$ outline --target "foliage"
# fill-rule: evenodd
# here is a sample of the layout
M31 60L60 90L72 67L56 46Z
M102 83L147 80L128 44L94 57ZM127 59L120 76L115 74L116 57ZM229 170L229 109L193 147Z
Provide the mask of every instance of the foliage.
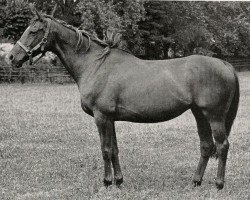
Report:
M146 55L150 55L151 59L160 58L166 58L168 48L170 47L177 51L183 51L185 55L196 53L203 53L206 51L211 55L216 54L216 56L246 56L250 54L249 45L249 35L250 25L249 27L250 18L248 14L250 10L250 4L247 2L147 2L145 6L147 13L146 20L140 24L140 28L143 33L145 41Z
M6 6L6 1L0 1L0 28L4 27L4 21L5 15L4 11Z
M28 25L30 18L31 20L32 14L29 8L29 3L34 3L36 8L41 12L48 14L51 14L56 5L56 1L53 0L7 0L0 5L0 11L4 11L0 13L0 28L3 27L4 29L4 37L13 38L11 39L17 40L21 35L25 29ZM61 0L61 1L58 11L56 13L56 17L65 20L69 23L75 25L77 24L73 22L76 19L70 16L71 14L74 17L74 10L76 6L75 4L71 4L73 5L71 6L68 5L69 1L65 1ZM65 4L62 3L65 2Z
M35 3L36 8L41 11L50 14L55 10L55 17L64 20L68 23L78 27L78 26L96 34L102 39L105 30L109 29L116 31L121 32L125 41L124 45L128 47L134 54L143 58L152 59L164 59L168 57L168 49L171 47L175 52L175 56L179 56L188 55L196 53L220 57L230 56L245 57L250 55L250 42L249 38L250 34L250 2L200 2L148 1L126 0L3 0L0 5L0 29L3 28L5 37L17 39L26 27L30 18L30 13L28 9L28 3Z
M28 0L28 2L34 4L37 10L38 10L43 13L49 14L52 13L53 9L55 5L55 4L54 0Z
M17 40L21 35L27 27L27 25L29 22L31 18L31 13L28 5L28 1L24 0L17 0L15 1L8 1L5 8L3 12L4 18L3 16L1 25L3 26L4 24L3 31L3 36L12 39Z
M58 6L59 9L56 10L59 11L56 16L70 24L77 27L81 24L80 17L79 13L76 12L77 6L80 1L81 0L54 0L54 1Z
M250 54L250 45L249 41L250 31L250 15L249 17L250 6L249 2L225 2L217 3L219 2L214 2L209 4L205 4L207 9L207 14L209 18L209 22L207 22L208 26L208 30L214 34L215 47L221 51L221 54L229 56L245 56Z
M110 1L100 0L102 1L97 0L93 1L94 0L82 0L78 5L78 10L81 14L82 28L95 33L102 39L106 30L111 30L115 32L119 32L123 34L123 38L127 41L127 45L134 46L131 48L135 53L141 51L139 46L140 42L140 37L138 37L138 22L144 19L145 11L142 2L131 0L122 0Z

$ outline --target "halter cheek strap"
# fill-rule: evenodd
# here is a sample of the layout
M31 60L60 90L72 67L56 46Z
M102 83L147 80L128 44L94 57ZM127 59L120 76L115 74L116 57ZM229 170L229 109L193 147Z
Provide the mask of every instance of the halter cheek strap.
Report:
M34 64L44 56L46 52L44 50L46 42L47 44L47 39L50 31L51 23L51 19L48 19L48 25L43 38L37 45L30 50L29 48L24 45L21 41L17 41L17 43L26 53L29 57L29 63L30 65ZM37 51L40 47L42 53L40 57L34 61L33 60L33 52Z
M30 49L26 46L20 41L17 41L17 43L26 53L29 57L29 63L30 65L34 64L44 56L46 52L44 51L45 45L46 45L48 36L50 32L51 22L51 17L47 16L49 18L46 18L48 23L47 30L46 28L45 34L43 38L40 43L37 44L34 48ZM83 36L82 34L86 35L88 38L88 45L84 53L85 53L89 50L91 43L91 39L88 33L83 30L79 30L70 25L67 25L66 22L62 21L62 25L75 31L77 35L78 39L78 41L76 47L76 53L79 49L80 50L83 40ZM42 53L40 57L34 61L33 60L33 52L37 51L40 47L41 49L41 53Z

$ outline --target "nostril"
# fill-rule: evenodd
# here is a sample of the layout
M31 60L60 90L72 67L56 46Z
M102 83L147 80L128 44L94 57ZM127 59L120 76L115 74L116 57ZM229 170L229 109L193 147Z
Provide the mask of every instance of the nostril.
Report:
M12 61L14 58L15 57L11 54L9 57L10 60Z

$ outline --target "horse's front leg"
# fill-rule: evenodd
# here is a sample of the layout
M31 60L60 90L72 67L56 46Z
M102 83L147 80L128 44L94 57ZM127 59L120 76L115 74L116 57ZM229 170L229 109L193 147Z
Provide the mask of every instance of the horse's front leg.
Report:
M115 184L119 187L123 182L123 177L119 161L119 157L118 155L119 151L117 143L115 128L115 126L113 122L112 137L112 163L114 171L114 180Z
M112 171L111 167L112 151L112 133L114 125L114 122L106 116L98 112L94 114L95 120L95 122L97 126L100 137L102 154L104 162L104 179L103 181L105 186L107 187L112 184Z

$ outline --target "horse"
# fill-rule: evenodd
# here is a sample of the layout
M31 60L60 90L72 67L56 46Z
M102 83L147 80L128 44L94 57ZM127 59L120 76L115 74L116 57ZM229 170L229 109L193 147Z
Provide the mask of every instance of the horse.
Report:
M181 58L166 60L141 60L130 53L95 37L86 31L80 31L64 22L47 15L36 12L36 16L32 20L29 26L8 55L9 63L14 67L21 67L24 62L29 60L32 65L33 56L50 51L56 54L77 84L80 94L82 110L94 118L100 138L101 148L104 165L104 176L103 183L107 187L114 183L119 187L123 182L123 176L119 160L115 125L115 121L125 121L139 123L155 123L170 120L190 109L196 120L200 144L200 157L198 165L192 180L194 186L201 185L203 176L210 157L217 154L218 162L217 176L215 183L218 190L224 188L225 176L225 170L229 145L229 134L238 109L239 97L239 84L237 75L232 65L220 59L198 55L193 55Z

